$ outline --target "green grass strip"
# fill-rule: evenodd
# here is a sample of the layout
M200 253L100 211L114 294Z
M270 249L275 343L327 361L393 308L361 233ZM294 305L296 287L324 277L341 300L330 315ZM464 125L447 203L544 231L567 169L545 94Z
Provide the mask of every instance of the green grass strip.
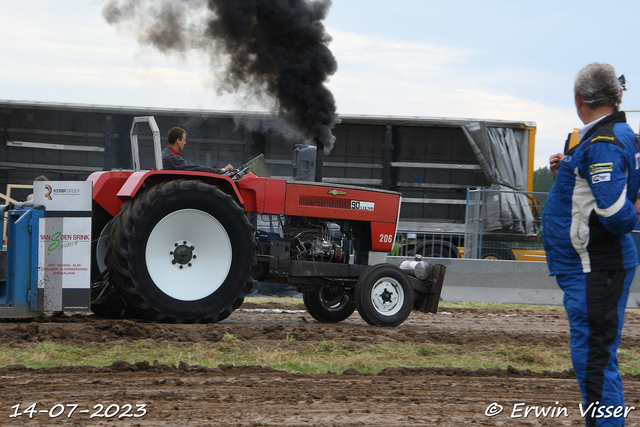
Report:
M210 346L196 345L189 347L177 347L142 341L137 343L108 345L97 347L77 347L48 342L42 342L27 348L14 348L0 347L0 366L21 365L32 368L63 366L106 366L121 360L131 363L146 361L176 366L182 361L190 365L199 365L207 367L216 367L220 364L247 365L260 365L295 373L322 373L331 372L340 373L350 368L363 373L377 373L388 367L450 367L470 369L506 368L511 366L517 369L528 369L539 372L547 370L560 372L571 368L570 352L566 350L545 348L541 346L531 347L514 346L500 343L470 352L462 346L387 344L379 344L353 349L334 341L324 341L296 350L284 348L262 349L227 336L223 341ZM640 352L622 349L619 354L621 372L637 374L639 369Z

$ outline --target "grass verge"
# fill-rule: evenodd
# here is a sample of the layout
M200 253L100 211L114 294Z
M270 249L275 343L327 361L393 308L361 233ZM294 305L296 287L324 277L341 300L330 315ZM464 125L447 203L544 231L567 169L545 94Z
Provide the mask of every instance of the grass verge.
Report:
M356 348L349 347L336 341L325 341L273 348L260 348L249 342L243 342L228 332L219 343L197 344L191 347L177 346L146 341L89 347L71 346L45 341L26 348L15 348L0 346L0 366L21 365L32 368L60 366L106 366L120 360L132 363L145 361L177 366L180 362L214 368L220 364L247 365L261 365L296 373L320 373L333 372L340 373L348 369L354 369L364 373L377 373L388 367L451 367L469 369L507 368L511 366L517 369L537 371L563 371L571 368L570 351L557 348L520 346L497 343L481 348L467 348L463 346L424 344L377 344ZM457 309L514 310L541 310L564 311L562 306L542 306L518 304L442 302L439 310ZM630 350L619 350L619 361L621 373L640 374L640 351ZM269 297L250 297L245 301L256 304L274 303L304 307L302 300L295 298ZM640 313L636 308L628 312Z
M454 309L472 309L495 310L542 310L559 311L564 312L564 307L556 305L540 305L518 304L493 303L475 302L448 302L442 301L439 305L439 310ZM244 302L256 304L264 304L275 303L290 306L300 306L301 309L304 309L304 304L301 298L269 296L263 296L259 297L246 297Z
M506 368L511 366L517 369L529 369L533 371L563 371L571 368L570 352L565 350L540 347L521 347L501 343L474 351L467 351L461 346L390 344L377 344L355 349L350 348L335 341L322 341L295 349L280 348L264 349L258 348L250 343L227 337L220 342L209 346L197 345L189 348L146 342L87 348L63 345L50 342L42 342L32 347L20 349L0 347L0 366L21 365L32 368L59 366L105 366L121 360L133 363L144 361L152 362L156 360L161 363L176 366L182 361L190 365L199 365L207 367L216 367L220 364L271 366L276 369L297 373L322 373L331 372L340 373L350 368L365 373L377 373L388 367L452 367L470 369ZM621 349L619 355L621 372L637 374L639 370L640 352Z
M439 304L439 311L444 311L447 309L466 309L489 310L509 310L550 311L565 312L563 305L545 305L523 304L492 303L480 302L453 302L441 301ZM298 306L304 310L304 304L301 298L269 296L262 296L260 297L249 297L245 298L245 302L257 304L264 304L275 303L290 306ZM640 309L627 309L627 314L631 314L640 315Z

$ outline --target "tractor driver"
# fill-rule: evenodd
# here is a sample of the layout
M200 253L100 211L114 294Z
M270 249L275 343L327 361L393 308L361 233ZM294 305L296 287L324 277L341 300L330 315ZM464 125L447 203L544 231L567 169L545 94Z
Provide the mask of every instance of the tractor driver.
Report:
M162 152L162 157L163 169L168 170L178 170L193 171L223 174L234 170L233 166L229 164L223 168L214 168L206 166L192 164L183 158L180 153L186 144L186 131L179 127L173 127L168 133L168 140L169 144Z

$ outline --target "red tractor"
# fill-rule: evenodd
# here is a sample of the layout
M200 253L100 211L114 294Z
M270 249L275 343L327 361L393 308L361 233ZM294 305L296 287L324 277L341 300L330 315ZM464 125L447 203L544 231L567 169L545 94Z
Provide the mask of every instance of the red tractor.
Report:
M397 326L405 320L413 309L436 313L445 270L443 266L430 266L422 261L404 262L401 268L385 263L387 253L392 249L401 201L400 193L323 183L297 182L260 177L246 166L229 176L172 170L105 171L92 174L87 180L93 181L93 230L95 243L92 255L92 309L98 314L118 316L124 315L171 322L217 322L227 317L242 304L254 281L287 283L303 293L304 304L311 316L320 322L341 322L356 310L368 324L382 326ZM136 133L138 122L132 129L134 169L139 168ZM156 142L156 162L160 167L159 151L160 143L155 121L149 120Z

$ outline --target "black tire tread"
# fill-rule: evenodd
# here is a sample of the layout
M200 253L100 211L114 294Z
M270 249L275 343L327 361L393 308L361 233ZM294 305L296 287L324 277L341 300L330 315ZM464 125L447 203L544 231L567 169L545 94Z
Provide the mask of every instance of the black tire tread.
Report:
M255 239L253 235L253 229L246 218L244 210L238 206L232 198L218 188L200 181L184 180L176 180L163 182L146 189L140 194L123 205L122 211L113 227L111 237L107 245L107 256L110 278L117 291L120 298L132 309L142 317L146 319L169 322L210 323L222 320L230 315L236 308L240 306L253 283L252 275L258 259L255 254ZM178 192L188 191L196 188L204 193L227 202L246 223L246 230L250 235L251 248L253 253L252 266L247 271L243 286L238 286L236 294L231 297L229 302L223 309L202 318L183 318L158 311L138 290L138 286L131 277L135 274L135 266L128 262L134 249L130 243L136 233L135 224L147 216L148 210L153 208L156 202L161 197L165 203L171 203Z
M359 314L365 322L372 326L391 327L397 326L404 322L413 309L415 296L413 289L409 280L403 272L396 266L389 264L378 264L369 268L360 277L357 283L355 291L355 302ZM371 307L371 293L369 288L377 279L386 276L394 276L404 282L406 286L404 306L400 313L396 313L392 318L386 319L381 316L376 318L375 313L375 309Z
M346 319L352 315L356 308L356 305L351 296L347 304L338 311L329 311L325 309L321 301L320 295L321 287L311 292L305 292L303 295L303 302L308 313L316 320L321 323L338 323Z

